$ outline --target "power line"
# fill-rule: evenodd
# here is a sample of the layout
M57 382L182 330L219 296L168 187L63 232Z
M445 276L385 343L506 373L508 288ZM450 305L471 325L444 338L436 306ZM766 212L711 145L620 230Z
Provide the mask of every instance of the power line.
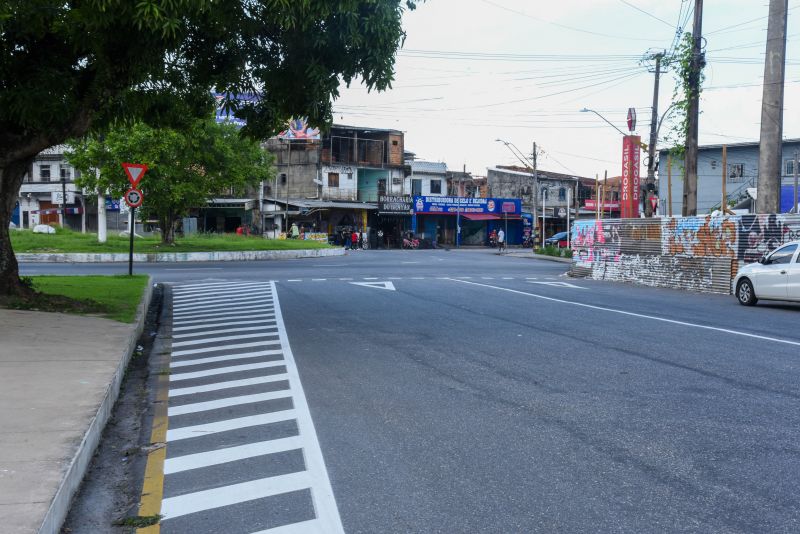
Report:
M631 3L626 0L618 0L622 3L650 17L656 20L665 24L671 28L673 27L672 23L668 22L645 10Z

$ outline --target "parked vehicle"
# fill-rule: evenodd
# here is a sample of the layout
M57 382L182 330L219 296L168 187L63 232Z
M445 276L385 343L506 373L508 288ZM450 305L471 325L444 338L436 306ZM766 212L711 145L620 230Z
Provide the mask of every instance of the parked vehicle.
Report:
M756 263L748 264L741 269L733 281L734 294L742 305L751 306L756 304L759 299L790 301L800 302L800 241L795 241L783 245L761 259Z
M416 249L420 247L420 242L418 238L412 237L410 238L403 238L403 242L402 247L404 249Z
M568 232L560 232L555 234L549 238L545 239L545 246L556 246L559 248L566 248L568 245Z

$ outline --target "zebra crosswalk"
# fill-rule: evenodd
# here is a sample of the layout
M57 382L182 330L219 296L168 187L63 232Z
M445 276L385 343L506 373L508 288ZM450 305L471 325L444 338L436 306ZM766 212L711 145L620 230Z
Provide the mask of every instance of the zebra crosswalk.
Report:
M216 282L208 284L182 284L173 288L173 336L169 380L166 440L166 457L163 464L163 496L160 507L162 533L331 533L344 532L316 434L286 333L274 282Z

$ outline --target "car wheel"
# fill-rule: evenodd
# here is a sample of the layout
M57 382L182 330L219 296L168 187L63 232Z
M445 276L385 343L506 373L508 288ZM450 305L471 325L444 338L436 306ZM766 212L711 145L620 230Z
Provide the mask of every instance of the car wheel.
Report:
M739 303L746 306L752 306L756 304L758 300L755 294L752 283L749 279L745 278L738 283L736 294Z

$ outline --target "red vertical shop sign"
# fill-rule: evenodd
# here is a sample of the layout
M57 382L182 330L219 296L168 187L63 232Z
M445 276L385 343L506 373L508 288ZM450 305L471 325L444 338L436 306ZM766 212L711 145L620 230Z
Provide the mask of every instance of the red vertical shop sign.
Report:
M641 140L640 136L627 135L623 139L622 177L620 190L621 200L621 218L639 218L640 190L640 150Z

